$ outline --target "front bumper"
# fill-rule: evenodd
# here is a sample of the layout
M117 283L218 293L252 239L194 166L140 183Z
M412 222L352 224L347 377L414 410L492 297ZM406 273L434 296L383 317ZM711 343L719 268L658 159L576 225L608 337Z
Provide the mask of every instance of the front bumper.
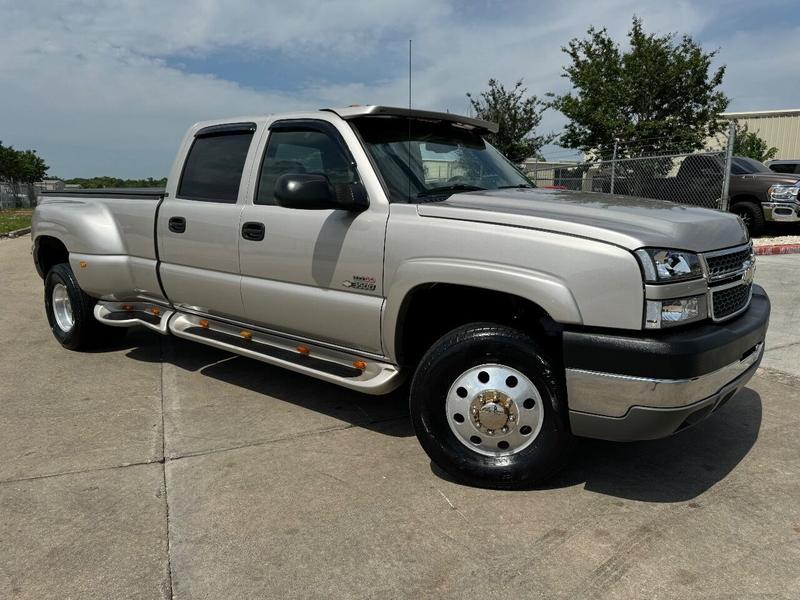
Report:
M564 333L564 356L571 428L575 435L618 441L629 441L664 437L697 422L721 406L745 386L760 364L770 312L769 298L760 286L754 286L750 308L731 321L661 332L659 336L649 332L627 336L601 332L568 331Z
M785 202L771 201L762 203L763 214L766 221L786 222L795 222L800 221L800 202Z

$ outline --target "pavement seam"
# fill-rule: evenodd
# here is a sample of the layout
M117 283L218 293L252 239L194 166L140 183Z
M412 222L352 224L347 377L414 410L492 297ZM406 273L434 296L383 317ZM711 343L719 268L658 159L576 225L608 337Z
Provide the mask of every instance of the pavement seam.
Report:
M169 497L166 468L167 459L166 456L166 428L164 392L164 339L159 340L160 364L160 388L161 410L161 457L164 497L164 501L166 525L166 545L167 567L167 580L165 584L168 599L170 600L175 597L171 560L171 543Z
M188 458L192 458L248 448L268 445L274 443L299 439L316 435L336 432L372 424L384 423L409 418L405 416L399 416L384 419L345 425L287 436L253 442L236 446L192 452L175 456L157 458L138 462L59 472L12 479L0 480L0 485L14 483L18 483L65 476L82 474L149 465L170 463Z

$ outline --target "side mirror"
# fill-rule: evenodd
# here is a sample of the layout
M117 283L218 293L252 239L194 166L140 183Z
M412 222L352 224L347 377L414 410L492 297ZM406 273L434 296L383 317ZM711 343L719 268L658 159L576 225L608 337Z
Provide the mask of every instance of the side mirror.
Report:
M277 178L274 188L274 195L278 206L289 208L311 210L326 210L335 209L360 212L366 209L369 203L363 184L357 182L348 184L332 184L327 176L319 174L285 174Z

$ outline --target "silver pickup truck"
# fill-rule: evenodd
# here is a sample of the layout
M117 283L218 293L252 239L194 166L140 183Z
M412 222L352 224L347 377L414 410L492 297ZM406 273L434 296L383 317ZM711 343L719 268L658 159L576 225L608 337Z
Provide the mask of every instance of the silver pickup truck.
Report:
M375 106L358 106L314 112L203 122L192 127L183 140L165 190L84 190L46 195L33 215L33 259L44 281L46 314L57 341L75 351L102 343L131 326L141 326L236 353L369 394L386 394L408 380L411 418L420 443L433 461L452 476L470 484L505 488L530 486L552 475L567 459L575 435L621 441L660 438L696 423L730 400L754 373L762 357L770 307L766 293L753 283L754 256L745 227L735 215L655 200L534 188L518 169L482 138L495 124L451 114Z

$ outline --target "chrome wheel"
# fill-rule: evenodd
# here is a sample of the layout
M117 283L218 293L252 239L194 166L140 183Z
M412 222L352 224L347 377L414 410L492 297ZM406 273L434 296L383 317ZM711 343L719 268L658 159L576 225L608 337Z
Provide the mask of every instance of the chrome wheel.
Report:
M541 396L535 385L521 372L508 366L496 364L484 364L469 369L461 374L450 387L447 395L445 408L450 428L460 442L475 452L490 456L503 456L515 454L530 445L536 438L541 430L544 415Z
M65 333L70 331L74 325L74 319L72 307L67 288L63 283L56 283L53 288L51 297L53 314L57 325Z

